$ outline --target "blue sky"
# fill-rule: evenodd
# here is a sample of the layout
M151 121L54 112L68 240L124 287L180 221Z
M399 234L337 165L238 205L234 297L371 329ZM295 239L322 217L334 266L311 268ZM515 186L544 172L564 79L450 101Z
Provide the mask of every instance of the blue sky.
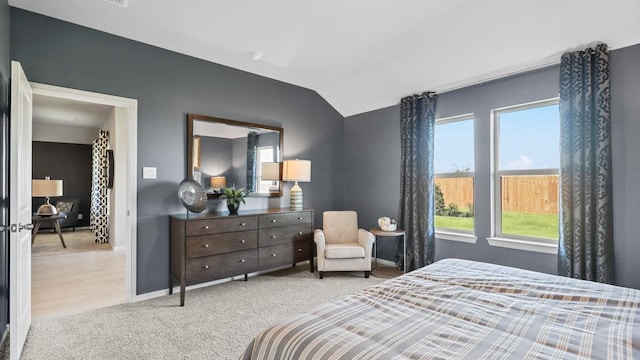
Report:
M499 141L499 170L559 168L559 113L558 104L553 105L512 112L501 113L499 127L500 132ZM436 173L450 172L467 169L474 170L473 158L474 154L473 121L461 121L452 123L437 125L435 135L435 161L434 165Z

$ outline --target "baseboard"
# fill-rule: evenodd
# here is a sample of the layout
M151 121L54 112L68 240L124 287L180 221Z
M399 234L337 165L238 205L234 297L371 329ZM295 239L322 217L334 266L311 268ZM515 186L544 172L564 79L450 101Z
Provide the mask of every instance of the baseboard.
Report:
M111 249L115 252L124 251L126 250L126 246L122 245L118 246L111 247L113 248Z
M382 259L378 258L377 261L378 264L391 267L395 267L396 266L395 262L384 259ZM375 258L374 259L375 261Z

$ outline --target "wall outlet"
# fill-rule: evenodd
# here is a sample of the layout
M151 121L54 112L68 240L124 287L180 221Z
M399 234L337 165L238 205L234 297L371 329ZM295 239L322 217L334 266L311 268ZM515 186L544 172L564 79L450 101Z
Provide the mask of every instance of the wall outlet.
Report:
M83 219L83 215L84 214L80 213L78 215L78 220L82 220Z

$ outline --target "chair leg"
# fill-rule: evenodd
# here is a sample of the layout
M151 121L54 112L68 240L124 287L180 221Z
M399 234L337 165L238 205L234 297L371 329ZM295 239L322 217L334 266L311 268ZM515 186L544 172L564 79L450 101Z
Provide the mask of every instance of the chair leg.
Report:
M323 276L324 272L323 271L319 271L319 279L323 279Z
M364 276L365 278L369 278L370 274L370 271L364 271Z

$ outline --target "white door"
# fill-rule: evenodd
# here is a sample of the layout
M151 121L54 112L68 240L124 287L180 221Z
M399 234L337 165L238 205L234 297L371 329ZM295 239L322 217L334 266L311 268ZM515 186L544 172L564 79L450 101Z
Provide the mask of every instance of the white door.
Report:
M32 90L20 64L12 61L11 86L10 134L9 210L10 230L10 281L9 285L10 299L9 305L10 339L10 359L15 360L19 359L31 322L31 185L32 163Z

